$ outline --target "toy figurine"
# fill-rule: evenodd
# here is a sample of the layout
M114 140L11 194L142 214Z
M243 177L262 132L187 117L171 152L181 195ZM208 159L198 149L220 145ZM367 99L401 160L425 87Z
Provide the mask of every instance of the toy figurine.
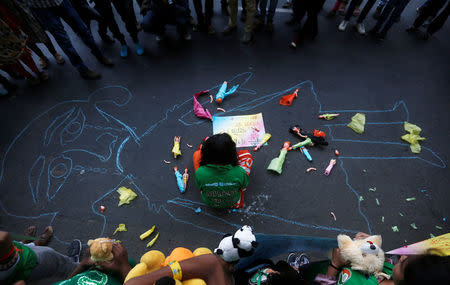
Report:
M294 99L298 97L298 95L297 94L299 89L296 89L293 94L286 95L281 98L279 102L280 105L289 106L291 105Z
M183 180L183 176L178 169L178 167L176 166L173 168L174 170L177 182L178 187L181 193L184 193L185 191L185 185Z
M257 151L258 150L271 138L271 134L267 133L266 133L263 138L261 143L256 146L253 150L253 151Z
M312 141L309 137L307 138L303 141L296 144L289 148L291 149L288 150L294 150L298 148L304 147L305 146L309 146L313 145L313 142Z
M209 90L205 90L194 94L193 99L193 107L194 113L197 117L202 118L210 119L212 122L212 116L209 111L209 110L204 108L199 102L197 98L200 96L204 94L209 94Z
M329 164L327 168L326 169L324 174L327 176L331 173L331 171L336 163L336 159L331 159Z
M188 170L189 169L185 168L185 171L182 177L183 179L184 184L185 188L186 189L189 177Z
M289 132L299 137L303 140L307 138L308 138L312 139L313 145L328 145L328 142L324 141L326 136L324 132L319 130L314 130L313 134L304 131L297 125L289 127Z
M221 102L222 104L223 99L227 96L235 92L239 86L239 84L234 86L228 91L226 91L227 87L227 81L224 81L217 94L216 93L216 97L215 101L220 104Z
M290 143L291 142L287 141L283 144L283 148L280 150L280 154L279 157L272 159L267 169L275 172L279 174L283 173L282 172L282 167L284 163L287 152L290 150Z
M312 161L312 157L311 156L306 148L306 146L305 148L304 146L300 148L301 152L304 154L307 159L307 160L311 162Z
M338 116L340 115L338 114L321 114L323 115L319 115L318 118L320 119L331 120L337 117Z
M174 155L174 158L177 158L177 156L181 155L180 145L181 137L179 136L175 136L174 139L174 145L172 151Z

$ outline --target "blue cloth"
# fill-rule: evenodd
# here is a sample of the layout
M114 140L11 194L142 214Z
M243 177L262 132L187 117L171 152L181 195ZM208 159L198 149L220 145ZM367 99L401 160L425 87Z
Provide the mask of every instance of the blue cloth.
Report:
M273 19L278 2L278 0L270 0L269 8L267 12L267 4L268 0L260 0L259 4L260 16L262 21L264 22L266 17L266 12L268 15L267 14L267 19L269 22L273 22Z
M145 15L142 23L144 31L155 34L160 36L164 35L165 31L165 27L167 24L176 25L178 33L182 36L187 34L188 22L188 4L187 0L178 0L171 4L163 4L157 1L152 1L152 9Z
M384 7L383 11L374 28L374 30L378 32L384 24L384 26L382 30L381 29L381 33L385 34L392 26L395 22L400 16L409 2L409 0L389 0L385 7Z
M102 53L96 44L92 35L89 29L81 19L73 7L69 0L63 0L59 6L46 8L32 8L34 14L45 28L52 34L59 45L68 57L72 64L74 66L78 69L87 69L79 55L73 46L70 39L61 22L61 18L80 36L85 44L90 48L92 53L98 58L102 56Z

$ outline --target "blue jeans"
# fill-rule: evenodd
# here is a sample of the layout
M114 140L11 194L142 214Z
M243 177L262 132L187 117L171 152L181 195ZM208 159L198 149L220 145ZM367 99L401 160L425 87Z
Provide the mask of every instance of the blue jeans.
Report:
M268 10L267 21L269 22L273 22L273 19L278 2L278 0L270 0L269 8ZM269 0L260 0L259 4L260 16L261 20L264 22L266 17L267 9L267 1Z
M185 5L174 4L167 5L162 5L154 6L145 16L143 20L143 27L144 31L155 34L160 36L164 35L165 31L165 26L168 24L176 25L178 33L182 36L187 35L188 21L188 11ZM182 1L184 2L179 4L185 3L187 1Z
M377 32L378 32L384 24L384 28L381 31L382 34L386 34L387 32L392 26L395 22L395 20L399 18L401 14L409 2L409 0L389 0L385 7L384 7L383 11L374 28L372 29Z
M72 6L71 2L68 0L63 0L59 6L47 8L33 8L33 12L41 23L54 37L57 42L69 59L73 66L79 69L87 69L79 55L73 46L70 39L61 22L61 18L70 26L90 49L94 56L98 58L103 57L102 53L96 44L90 31Z

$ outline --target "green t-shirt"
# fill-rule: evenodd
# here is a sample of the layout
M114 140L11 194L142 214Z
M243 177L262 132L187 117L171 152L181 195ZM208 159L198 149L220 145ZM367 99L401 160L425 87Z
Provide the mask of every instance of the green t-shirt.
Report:
M217 165L209 164L204 166L199 167L195 173L195 183L200 190L203 201L210 207L219 208L229 208L235 204L240 198L240 189L246 188L249 182L249 178L244 169L240 166L224 165Z
M17 281L22 280L26 280L29 276L31 272L37 264L37 257L34 251L29 248L21 243L13 241L14 245L18 251L19 255L19 260L14 270L10 276L6 280L6 284L11 284Z
M70 279L54 283L54 285L120 285L124 283L120 279L114 276L106 274L97 270L89 270L76 275Z
M348 267L344 267L340 272L337 284L340 285L344 284L347 285L379 285L378 281L375 276L362 273L358 271L353 270ZM394 265L384 261L384 264L382 272L392 277L392 273Z

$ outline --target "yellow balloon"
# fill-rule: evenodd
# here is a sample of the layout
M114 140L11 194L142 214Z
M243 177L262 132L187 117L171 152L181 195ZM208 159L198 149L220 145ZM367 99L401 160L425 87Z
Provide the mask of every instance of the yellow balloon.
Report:
M195 249L193 253L196 256L207 254L213 254L213 252L209 249L205 247L201 247L196 249Z
M130 279L136 277L141 276L147 273L147 267L145 263L139 263L132 269L129 272L125 279L124 283Z
M191 279L183 281L182 285L207 285L207 284L204 280L197 278L193 279Z
M165 256L164 255L161 251L155 250L151 250L146 253L141 257L140 262L146 264L149 271L150 272L154 271L161 268L162 267L165 260Z

